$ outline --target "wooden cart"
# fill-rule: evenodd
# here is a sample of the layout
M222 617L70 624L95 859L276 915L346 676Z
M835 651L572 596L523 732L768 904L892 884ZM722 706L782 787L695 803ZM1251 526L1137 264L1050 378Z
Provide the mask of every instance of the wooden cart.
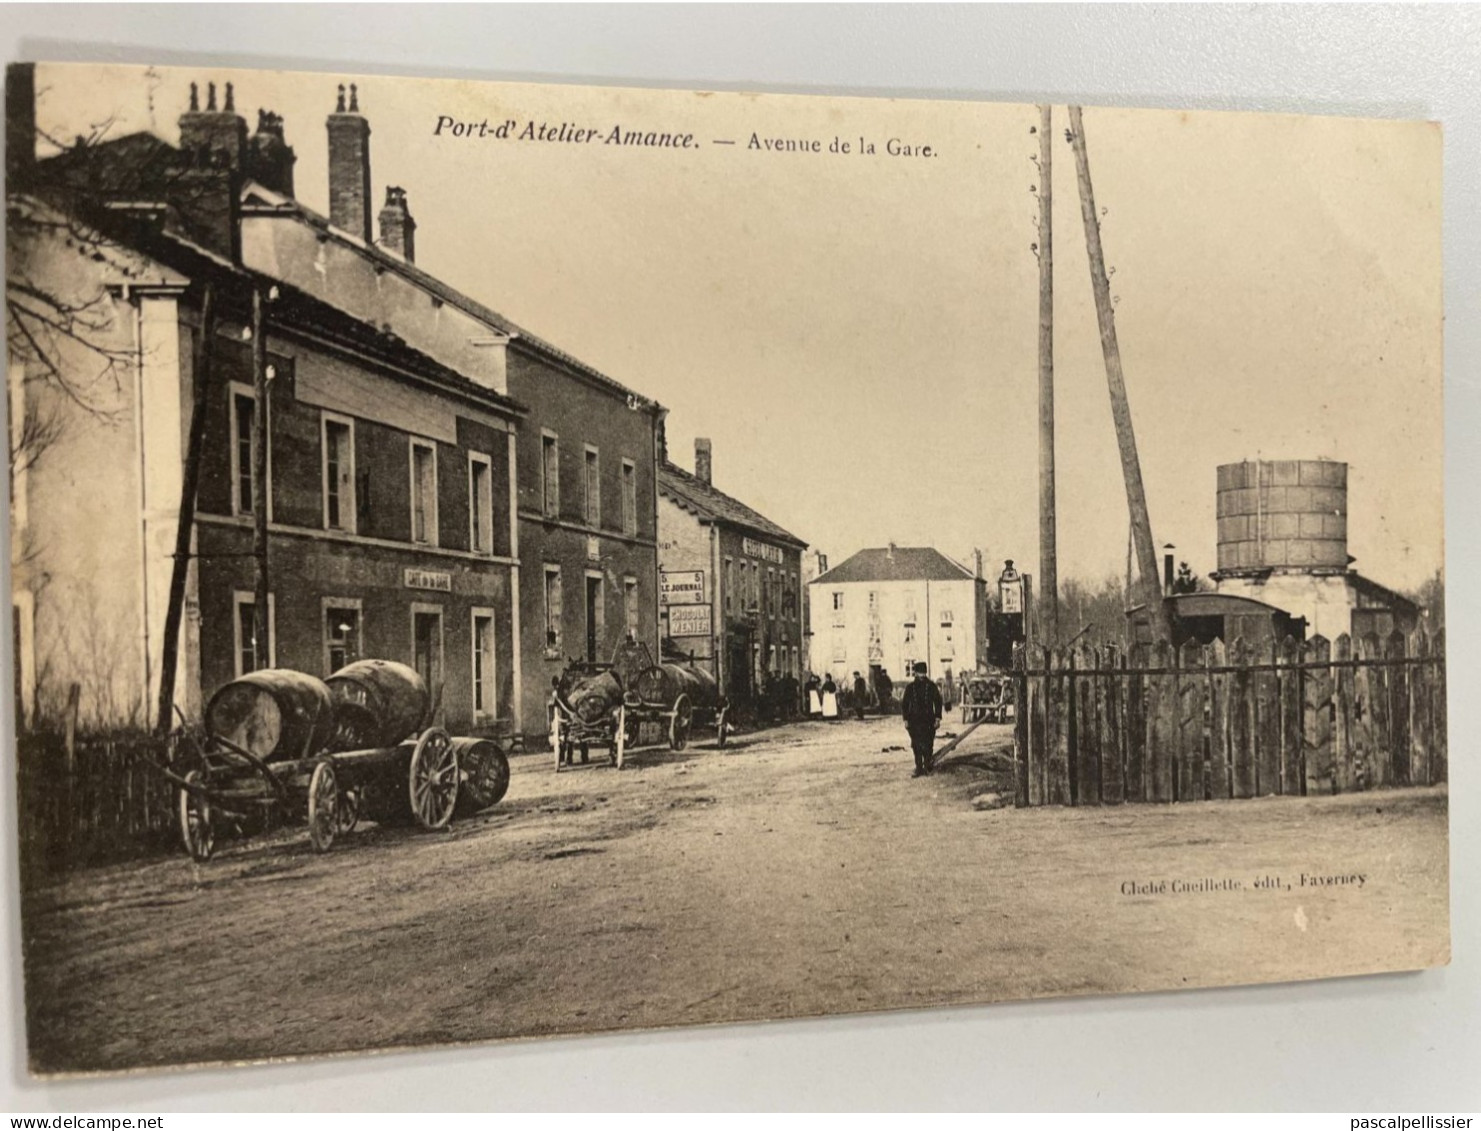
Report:
M509 769L506 753L491 739L450 737L441 727L420 727L430 702L420 677L407 666L381 661L362 661L326 680L287 670L259 670L223 686L207 705L204 747L166 770L176 784L180 829L185 848L197 861L209 859L221 834L247 835L302 821L315 851L327 851L337 836L350 832L362 815L381 823L414 822L428 829L444 828L457 812L475 811L496 803L508 789Z
M695 726L715 730L718 746L725 747L730 730L728 701L720 693L717 680L712 674L693 664L666 663L649 665L639 674L626 698L628 716L636 722L655 721L664 726L671 749L677 751L685 749Z

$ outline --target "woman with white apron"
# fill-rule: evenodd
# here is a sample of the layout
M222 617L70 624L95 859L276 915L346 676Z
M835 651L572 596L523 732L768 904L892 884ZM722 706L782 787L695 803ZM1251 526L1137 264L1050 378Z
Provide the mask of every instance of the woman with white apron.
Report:
M821 710L822 716L825 720L836 721L839 715L837 688L831 675L826 676L822 686L821 695Z

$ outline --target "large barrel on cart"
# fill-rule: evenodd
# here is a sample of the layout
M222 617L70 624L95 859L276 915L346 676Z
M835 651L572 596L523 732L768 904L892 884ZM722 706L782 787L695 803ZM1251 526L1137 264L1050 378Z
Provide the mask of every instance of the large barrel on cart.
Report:
M337 671L326 680L334 705L335 727L334 744L341 749L392 746L421 728L429 714L430 698L425 681L412 667L391 661L367 659L355 662Z
M268 669L251 672L223 686L211 698L205 712L205 728L210 737L222 739L267 763L306 758L328 747L336 725L331 692L323 681L304 673L283 669Z
M670 746L676 751L685 748L693 725L716 728L718 745L724 746L728 735L728 705L720 692L718 682L712 673L695 665L664 662L649 667L640 673L634 682L633 693L643 717L659 719L667 723Z
M348 665L325 681L303 673L279 669L256 671L226 684L210 699L205 715L207 742L194 760L166 770L179 787L180 829L190 855L203 860L211 855L218 829L248 834L293 821L306 822L314 849L325 851L336 836L350 831L362 813L382 823L417 823L428 829L443 828L455 815L484 809L502 798L510 783L507 754L493 739L452 737L440 727L426 725L432 704L425 682L411 667L387 661L367 660Z

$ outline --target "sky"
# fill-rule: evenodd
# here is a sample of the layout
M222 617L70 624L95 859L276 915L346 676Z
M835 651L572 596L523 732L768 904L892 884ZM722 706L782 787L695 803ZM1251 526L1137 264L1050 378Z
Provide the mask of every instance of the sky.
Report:
M1037 168L1036 107L998 103L691 92L197 69L43 65L37 75L40 126L66 138L104 122L111 137L146 128L174 142L191 81L235 82L237 109L253 123L259 106L283 114L301 201L327 213L326 119L339 81L355 81L370 125L374 206L389 183L407 189L420 266L667 408L670 456L691 467L695 436L713 440L715 483L838 561L866 545L932 545L967 563L974 548L1038 573ZM1432 123L1087 107L1085 132L1154 537L1205 575L1215 568L1215 467L1245 458L1332 458L1349 462L1349 551L1364 574L1400 590L1418 586L1442 565L1440 128ZM1094 310L1065 109L1055 107L1053 163L1059 577L1093 582L1125 573L1128 516ZM613 127L694 135L690 149L604 145ZM530 122L594 129L597 142L517 141ZM516 139L454 135L440 120L515 124ZM891 137L931 156L888 154Z

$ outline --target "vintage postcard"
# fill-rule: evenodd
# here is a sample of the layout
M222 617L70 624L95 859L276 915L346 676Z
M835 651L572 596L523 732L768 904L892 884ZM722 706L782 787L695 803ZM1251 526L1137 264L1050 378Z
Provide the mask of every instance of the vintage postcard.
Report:
M93 1072L627 1029L1328 977L1429 967L1449 961L1442 475L1441 133L1436 123L992 103L589 88L198 68L21 64L6 79L6 268L15 733L29 1060L36 1073Z

